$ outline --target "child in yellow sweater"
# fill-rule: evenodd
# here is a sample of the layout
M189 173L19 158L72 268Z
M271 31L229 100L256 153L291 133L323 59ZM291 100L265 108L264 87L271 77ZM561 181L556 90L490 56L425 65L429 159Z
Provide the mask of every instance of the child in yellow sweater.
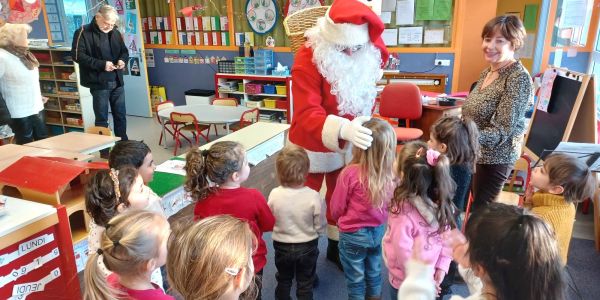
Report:
M525 198L525 206L530 208L533 213L547 222L554 229L562 260L566 266L568 253L576 211L574 204L593 196L596 186L596 180L587 166L575 157L567 154L558 153L548 156L545 160L543 166L536 167L533 171L528 189ZM533 194L533 188L539 190Z

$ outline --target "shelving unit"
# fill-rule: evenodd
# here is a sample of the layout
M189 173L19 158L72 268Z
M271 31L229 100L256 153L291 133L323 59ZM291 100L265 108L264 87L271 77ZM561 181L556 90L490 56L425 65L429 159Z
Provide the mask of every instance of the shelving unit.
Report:
M79 69L77 64L73 62L70 56L70 48L35 48L30 50L37 58L40 63L40 84L42 95L49 98L45 105L46 119L50 134L54 135L65 133L71 131L83 131L94 124L93 101L88 88L84 87L79 84ZM75 77L71 76L75 73Z
M284 118L280 121L286 123L291 123L291 117L293 114L293 96L291 92L292 81L290 76L278 76L256 75L217 73L215 76L215 88L218 98L237 98L240 104L252 108L257 107L251 103L254 101L262 101L266 99L281 101L276 104L281 107L272 108L261 106L258 107L261 112L264 116L267 114L262 112L284 112ZM267 84L279 86L285 85L285 94L259 93L250 93L246 92L245 87L247 83L258 84ZM245 91L225 89L221 86L226 82L236 82L239 88L241 85Z

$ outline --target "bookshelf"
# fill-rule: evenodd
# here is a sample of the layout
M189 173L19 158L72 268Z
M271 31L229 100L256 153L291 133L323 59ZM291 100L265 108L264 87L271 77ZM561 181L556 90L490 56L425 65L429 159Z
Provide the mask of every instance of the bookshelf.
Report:
M86 127L94 126L93 100L88 88L84 87L79 84L79 69L77 64L72 61L70 48L32 48L31 51L36 57L40 64L39 68L40 86L42 95L49 98L45 105L45 118L51 135L56 135L72 131L84 131Z
M257 107L260 111L261 117L261 121L279 121L285 123L291 123L291 117L293 113L293 97L291 91L292 80L290 76L253 75L239 74L217 73L215 76L215 90L218 98L237 98L240 104L246 106L250 109ZM261 92L247 90L247 84L261 85ZM276 91L265 93L265 86L274 86ZM275 114L275 118L270 116Z

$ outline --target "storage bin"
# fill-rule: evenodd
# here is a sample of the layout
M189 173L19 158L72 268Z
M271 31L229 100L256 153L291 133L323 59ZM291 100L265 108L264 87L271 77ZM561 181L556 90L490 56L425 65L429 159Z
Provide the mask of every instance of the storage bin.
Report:
M248 94L260 94L262 91L262 84L248 83L245 86L245 92Z
M211 102L215 97L215 92L211 90L193 89L185 91L186 106L187 105L196 105L198 104L209 105Z
M227 73L229 74L236 73L235 70L235 64L233 60L223 60L218 62L218 72L221 73Z
M265 109L266 108L276 108L276 104L277 100L275 99L270 98L266 98L264 99L263 100Z
M246 107L255 108L263 107L263 101L261 100L257 101L249 100L250 101L246 101Z
M274 108L281 109L287 109L287 101L281 100L277 100L275 104L277 106Z
M238 90L239 92L243 92L245 91L244 86L243 84L239 84L238 86Z
M278 85L274 86L276 87L276 94L281 95L286 95L286 86Z
M275 85L270 85L268 84L263 86L263 92L266 94L276 94L276 90Z

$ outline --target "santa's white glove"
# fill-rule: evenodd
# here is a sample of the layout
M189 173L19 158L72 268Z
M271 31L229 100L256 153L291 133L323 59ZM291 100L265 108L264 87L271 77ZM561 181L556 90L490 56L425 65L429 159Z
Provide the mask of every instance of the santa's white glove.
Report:
M373 139L371 130L361 125L370 120L371 116L361 116L357 117L351 121L345 122L342 126L340 130L340 138L350 142L356 147L365 150L370 147Z

